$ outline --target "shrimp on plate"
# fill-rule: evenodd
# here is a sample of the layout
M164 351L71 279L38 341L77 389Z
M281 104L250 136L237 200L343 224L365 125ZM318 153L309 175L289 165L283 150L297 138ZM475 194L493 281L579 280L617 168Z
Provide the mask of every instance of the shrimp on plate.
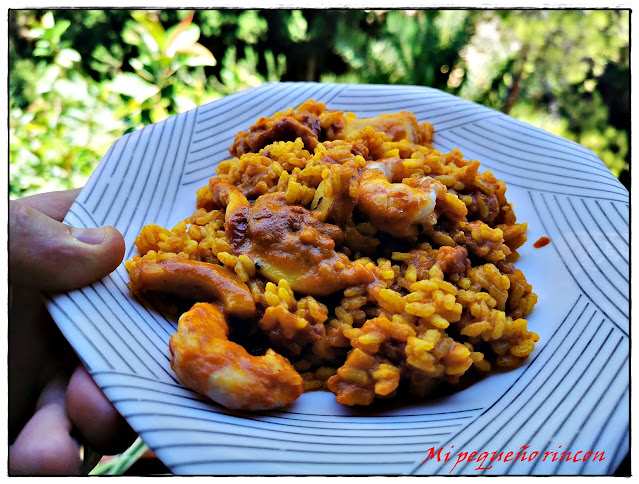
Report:
M397 172L402 173L401 163L390 162L370 163L361 175L359 181L359 198L357 204L359 211L366 215L374 226L381 230L399 237L414 239L418 236L417 225L434 225L437 220L435 209L437 199L446 195L446 188L442 183L429 176L425 176L418 178L408 178L416 186L411 186L401 180L397 181Z
M171 367L187 386L228 408L248 410L262 410L284 406L293 402L303 392L303 380L286 358L269 349L264 356L252 356L240 345L228 340L229 326L224 314L237 318L254 318L257 313L255 303L247 286L237 278L235 274L223 267L192 260L170 259L162 261L140 259L129 264L132 290L171 293L219 303L197 303L179 319L177 332L170 337L169 346L171 357Z
M286 358L269 349L264 356L252 356L240 345L228 340L229 327L220 305L208 303L198 303L181 316L178 322L178 331L170 337L169 348L171 356L171 366L177 375L191 388L228 408L246 410L263 410L286 406L298 398L304 389L303 379Z

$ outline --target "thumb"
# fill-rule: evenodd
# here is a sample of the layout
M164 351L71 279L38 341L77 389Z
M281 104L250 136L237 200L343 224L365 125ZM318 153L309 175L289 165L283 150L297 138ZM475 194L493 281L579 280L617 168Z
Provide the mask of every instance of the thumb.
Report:
M107 275L115 269L123 259L125 247L122 235L114 227L90 228L74 228L54 220L35 209L18 201L11 201L9 215L9 278L11 283L49 290L66 290L81 287L97 280Z

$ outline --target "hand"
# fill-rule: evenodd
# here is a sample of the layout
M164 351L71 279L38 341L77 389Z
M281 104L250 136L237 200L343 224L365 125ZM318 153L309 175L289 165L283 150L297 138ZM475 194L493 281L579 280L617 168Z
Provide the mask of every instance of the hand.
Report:
M105 276L114 270L123 259L125 248L121 234L113 227L91 228L73 228L61 223L80 189L37 195L10 202L9 221L9 437L9 474L79 475L82 465L76 436L96 451L108 455L123 452L133 441L136 435L105 397L75 356L42 305L40 295L41 290L61 291L81 287Z

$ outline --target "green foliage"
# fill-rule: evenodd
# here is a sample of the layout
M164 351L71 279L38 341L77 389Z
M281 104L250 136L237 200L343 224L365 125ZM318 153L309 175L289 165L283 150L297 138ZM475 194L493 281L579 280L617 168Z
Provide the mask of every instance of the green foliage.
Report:
M565 94L558 102L559 109L563 114L562 118L567 120L566 127L557 133L562 136L580 143L593 151L601 158L616 176L620 176L621 172L628 167L624 160L629 153L628 138L626 133L611 126L608 121L608 109L599 93L595 91L591 96L585 96L584 89L580 88L572 92ZM588 102L578 102L585 97L590 100Z
M509 71L512 76L520 73L529 96L540 96L547 92L560 92L569 86L580 85L602 75L609 62L619 62L624 48L628 46L629 30L629 14L611 10L588 11L572 10L536 10L532 11L513 11L485 14L496 23L498 31L493 43L484 46L484 50L489 50L492 54L487 60L488 64L495 62L495 53L513 61ZM597 85L591 82L590 91ZM478 68L491 68L487 65Z
M214 66L216 61L212 53L198 41L200 34L200 28L192 23L193 13L188 14L182 21L165 30L158 18L145 11L135 11L130 14L134 19L126 23L121 35L124 42L137 48L137 55L128 61L134 72L118 72L109 83L110 90L121 94L126 102L120 114L129 120L134 127L160 121L171 115L193 106L205 97L204 87L198 79L196 68L204 66Z
M301 42L309 39L307 34L308 28L308 24L301 11L297 10L294 10L288 19L287 24L288 33L291 41L296 42Z
M467 54L467 61L474 64L475 77L467 84L460 94L582 144L595 152L617 177L629 167L628 132L612 127L608 108L597 88L607 66L613 65L626 66L629 35L629 13L610 10L536 10L486 13L486 19L496 27L482 40L480 35L475 37Z
M279 80L285 71L285 55L279 54L276 58L272 51L268 50L264 54L267 65L267 70L266 75L261 75L258 71L258 53L252 48L247 46L244 50L245 57L241 59L237 59L237 49L229 46L222 62L223 67L220 73L221 82L214 78L210 81L215 89L221 93L226 94L230 94L252 86L257 86L267 81L271 82Z
M372 38L366 31L356 28L346 19L340 19L337 27L335 47L344 60L357 75L361 82L368 83L427 85L455 93L459 91L464 82L466 70L461 54L463 48L473 35L476 12L456 10L446 11L423 10L413 12L409 15L401 11L390 11L368 19L376 34ZM336 77L337 80L352 79L349 72L345 78Z
M523 121L533 123L539 127L581 144L595 152L615 175L619 177L622 171L628 168L625 158L629 153L627 133L612 126L608 123L608 110L599 93L594 93L588 103L578 102L584 94L576 92L566 96L563 102L567 102L568 106L559 103L554 107L562 111L568 108L565 116L552 115L545 110L530 104L522 103L516 105L510 114Z
M90 471L89 475L122 475L148 450L148 446L138 437L135 442L124 452L103 463L99 463L94 469Z
M602 158L615 174L627 178L629 163L629 11L606 10L515 10L511 11L433 10L404 11L352 10L76 10L49 11L17 10L10 11L9 48L10 196L15 197L39 191L81 186L109 146L122 134L244 88L278 80L326 81L425 85L441 89L508 113L585 145Z
M10 193L16 197L38 190L51 190L71 188L82 185L96 164L95 160L100 158L115 138L123 132L124 125L115 117L109 107L113 100L105 87L82 75L76 68L81 59L78 52L61 38L69 25L69 21L56 23L52 13L46 13L40 21L31 21L30 35L35 42L33 56L40 59L20 59L13 66L10 84L10 93L17 94L19 87L24 86L19 95L20 102L11 102L9 114L10 130Z
M123 49L97 45L84 66L80 54L64 36L72 24L69 19L56 20L52 12L45 12L40 19L32 12L26 13L27 38L34 43L30 55L19 59L15 42L11 42L10 113L10 195L21 196L37 191L70 188L83 185L98 161L114 141L124 133L182 111L220 95L207 89L207 82L203 66L214 66L216 62L212 53L198 42L200 31L198 26L192 23L193 13L188 13L180 22L165 30L155 14L145 11L134 11L121 32ZM126 51L131 53L126 66L122 54ZM97 22L101 18L91 15L90 20ZM101 80L96 82L89 69Z
M248 44L255 44L264 37L268 29L267 23L265 19L261 18L255 10L248 10L239 15L238 20L238 25L237 36Z

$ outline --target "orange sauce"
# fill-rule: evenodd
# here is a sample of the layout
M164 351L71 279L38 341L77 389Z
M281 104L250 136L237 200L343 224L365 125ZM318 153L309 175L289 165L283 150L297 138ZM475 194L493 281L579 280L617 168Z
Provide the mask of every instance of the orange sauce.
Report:
M534 248L540 248L545 246L549 244L552 241L547 237L542 237L538 239L533 245Z

